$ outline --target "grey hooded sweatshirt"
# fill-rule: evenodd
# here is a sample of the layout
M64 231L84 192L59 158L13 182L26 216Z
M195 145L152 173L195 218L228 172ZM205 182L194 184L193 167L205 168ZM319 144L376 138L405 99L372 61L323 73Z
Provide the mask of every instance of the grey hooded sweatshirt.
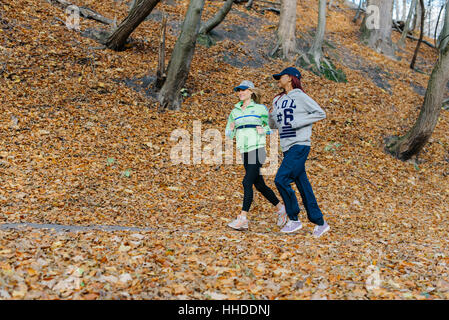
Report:
M312 124L327 117L326 114L317 103L300 89L294 89L289 92L273 99L273 109L269 116L269 124L270 128L279 130L281 150L285 152L292 146L296 144L310 146L311 142Z

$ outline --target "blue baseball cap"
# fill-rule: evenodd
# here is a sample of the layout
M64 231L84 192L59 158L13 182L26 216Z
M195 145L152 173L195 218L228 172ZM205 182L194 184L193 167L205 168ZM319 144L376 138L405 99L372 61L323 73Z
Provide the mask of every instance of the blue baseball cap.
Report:
M250 81L248 80L244 80L238 86L233 89L234 91L250 89L254 89L255 88L254 84Z
M287 67L289 68L284 69L281 73L273 75L273 78L277 80L279 80L281 76L285 75L285 74L294 76L299 79L301 79L301 74L296 68L292 67Z

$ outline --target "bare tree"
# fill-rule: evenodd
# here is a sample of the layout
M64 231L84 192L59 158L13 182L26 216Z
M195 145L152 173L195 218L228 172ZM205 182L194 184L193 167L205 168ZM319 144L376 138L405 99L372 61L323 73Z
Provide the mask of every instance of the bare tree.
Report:
M402 3L402 16L401 20L405 22L405 21L407 17L407 0L403 0Z
M405 41L407 37L407 35L410 31L410 26L415 9L417 4L417 0L412 0L412 1L407 18L407 19L404 25L404 29L402 33L401 37L397 44L398 46L402 47L405 45Z
M194 54L195 48L201 22L201 17L204 6L205 0L190 0L189 6L183 23L181 33L176 42L167 70L167 77L158 95L161 109L167 109L177 110L180 108L182 100L181 94L181 90L185 85L190 69L191 62Z
M420 36L415 50L414 55L411 62L410 68L413 69L415 68L415 65L419 50L421 44L423 39L424 30L425 14L424 0L419 0L420 8L421 8L420 13L421 11L421 17L420 22L421 20L421 25Z
M319 0L319 6L318 25L313 44L312 45L308 53L313 56L313 58L316 64L319 65L322 55L322 45L323 45L326 26L326 0Z
M110 35L108 35L106 39L100 39L99 41L109 48L117 51L122 50L127 40L131 34L145 19L149 15L153 9L161 0L135 0L134 4L131 9L128 15Z
M323 46L326 24L326 0L319 0L318 7L319 5L318 23L317 30L312 45L307 53L300 58L304 59L309 64L314 63L319 73L322 58L323 54L322 46Z
M447 92L446 87L449 77L449 46L446 46L440 54L429 80L423 104L421 108L420 113L416 122L412 128L404 136L400 137L395 136L387 138L385 147L386 151L399 159L404 161L408 160L413 156L418 154L423 148L430 138L436 126L442 107L445 92Z
M428 14L428 35L432 34L431 33L432 14L433 7L432 2L432 0L429 0L428 5L427 16Z
M296 62L297 65L314 73L320 76L324 75L328 79L338 82L346 82L346 77L342 70L337 70L336 68L330 60L323 55L323 46L325 37L326 23L326 15L327 11L326 0L318 0L318 23L314 39L311 46L307 52L301 52Z
M419 3L419 1L416 6L415 14L414 17L412 26L412 30L415 31L417 27L420 28L421 24L421 19L422 15L421 11L421 7Z
M356 11L356 13L352 21L352 22L356 23L358 20L363 10L362 11L363 5L366 0L360 0L358 7Z
M446 3L445 11L445 15L443 27L438 38L438 42L437 43L440 50L443 50L447 45L449 41L449 0Z
M281 0L281 4L279 24L277 32L277 42L275 47L271 54L273 57L280 49L282 58L291 61L297 53L296 37L295 33L296 25L296 12L297 0Z
M399 0L395 0L394 3L396 14L396 20L399 20L400 18L399 19L400 15L400 11Z
M160 32L159 37L159 41L158 62L158 66L156 74L156 80L154 86L158 91L162 86L165 81L166 76L165 69L165 54L166 32L167 17L164 13L162 20Z
M393 58L394 56L395 49L391 39L392 27L392 22L393 2L390 0L368 0L366 14L361 26L361 38L362 42L378 52ZM369 12L368 9L372 9L374 10Z
M199 33L202 34L206 34L210 32L223 21L228 13L231 9L234 0L227 0L221 8L215 15L214 17L210 19L201 26L200 29Z

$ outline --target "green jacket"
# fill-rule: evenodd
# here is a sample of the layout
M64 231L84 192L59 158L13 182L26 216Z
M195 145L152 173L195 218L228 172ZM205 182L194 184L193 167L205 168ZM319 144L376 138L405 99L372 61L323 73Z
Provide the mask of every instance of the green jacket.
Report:
M227 137L233 139L235 136L238 150L242 153L245 153L265 146L266 142L266 134L272 133L268 124L268 109L263 104L256 104L253 100L243 111L242 106L243 102L241 101L236 104L234 108L229 115L225 133ZM260 126L264 129L265 134L259 134L255 126ZM230 124L234 122L235 126L233 130L230 129Z

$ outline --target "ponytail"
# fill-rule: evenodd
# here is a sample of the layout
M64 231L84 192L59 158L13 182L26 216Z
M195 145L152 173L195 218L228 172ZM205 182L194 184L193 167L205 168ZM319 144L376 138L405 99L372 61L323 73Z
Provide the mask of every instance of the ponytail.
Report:
M302 86L301 81L300 79L294 76L290 76L290 77L292 81L292 85L293 89L299 89L305 93L305 92Z
M251 98L255 103L260 104L263 102L261 91L257 88L251 88L253 89L249 89L252 91Z
M292 88L295 89L299 89L305 93L305 92L302 86L301 81L300 79L294 76L290 75L289 76L291 80ZM285 90L279 93L279 94L275 96L275 98L278 97L280 98L282 95L286 94Z

